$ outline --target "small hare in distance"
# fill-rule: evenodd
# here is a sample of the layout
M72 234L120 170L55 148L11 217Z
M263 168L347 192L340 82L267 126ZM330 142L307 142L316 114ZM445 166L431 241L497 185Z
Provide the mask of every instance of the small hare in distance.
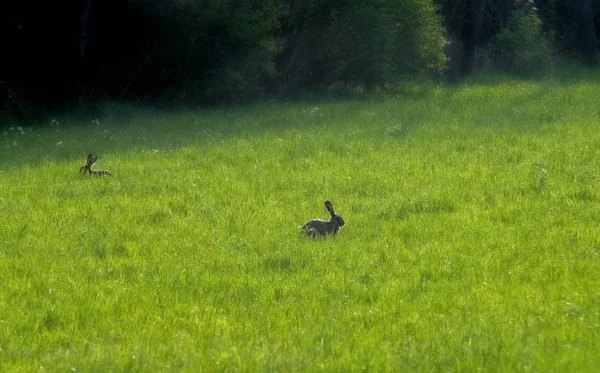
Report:
M332 203L329 201L324 201L325 206L330 214L330 220L328 221L323 220L319 219L313 219L305 223L301 228L302 232L315 239L318 236L326 236L328 233L333 235L337 234L341 227L345 226L345 222L341 216L336 214L333 207Z
M93 156L92 154L89 154L87 158L87 163L83 166L80 169L80 173L89 173L90 175L103 176L112 176L111 172L107 170L92 170L92 166L96 161L98 158L98 156L94 157Z

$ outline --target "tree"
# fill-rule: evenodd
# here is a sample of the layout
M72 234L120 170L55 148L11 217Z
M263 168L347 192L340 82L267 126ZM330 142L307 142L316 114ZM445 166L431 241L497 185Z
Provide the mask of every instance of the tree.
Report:
M282 23L282 37L285 42L283 51L278 58L278 68L281 73L279 90L284 93L297 90L345 86L379 87L394 83L405 77L439 72L445 68L446 59L444 53L446 41L440 15L431 0L307 0L288 2L288 11Z
M471 73L473 69L475 60L475 55L477 44L480 39L485 6L485 0L468 0L466 7L464 28L463 57L460 68L461 75L467 75Z
M584 61L588 64L594 66L598 64L598 44L595 32L595 28L593 18L593 14L591 0L579 0L579 26L581 38L581 49Z

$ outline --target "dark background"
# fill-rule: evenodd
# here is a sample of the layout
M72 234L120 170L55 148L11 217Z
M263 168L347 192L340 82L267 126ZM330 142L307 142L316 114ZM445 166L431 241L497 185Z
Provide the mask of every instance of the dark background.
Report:
M386 89L416 76L459 80L481 69L528 77L551 72L557 62L567 59L596 67L600 29L599 4L594 0L320 0L199 0L193 1L177 0L66 0L53 2L52 1L4 1L0 7L0 115L12 118L59 110L67 110L108 100L117 99L161 107L176 105L199 106L250 101L262 97L287 97L301 93L351 89Z

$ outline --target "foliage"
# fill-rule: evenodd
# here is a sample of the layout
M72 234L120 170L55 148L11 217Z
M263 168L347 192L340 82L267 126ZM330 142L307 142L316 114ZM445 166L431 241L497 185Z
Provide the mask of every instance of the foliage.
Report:
M137 110L125 120L113 115L86 121L68 116L30 128L25 126L0 133L0 274L0 371L293 371L540 371L593 372L600 364L597 341L600 337L599 250L600 192L597 145L598 112L593 112L600 92L598 72L582 71L568 78L520 82L497 75L455 86L406 84L403 95L369 100L263 103L241 108L166 113ZM299 237L297 227L310 218L327 216L322 200L330 198L347 223L339 235L318 241ZM100 154L98 167L113 171L113 178L93 178L76 173L90 150ZM117 105L106 110L127 114L127 108Z
M380 86L397 81L401 77L417 74L428 74L440 72L445 66L444 46L445 42L439 16L430 0L392 1L349 1L313 0L305 2L298 2L290 8L283 29L286 42L280 62L282 75L280 87L281 91L337 85L361 85L369 87Z
M489 64L494 67L502 71L526 75L530 75L546 71L552 68L552 49L550 39L543 33L541 20L537 15L535 8L526 7L514 11L505 27L500 30L488 47L488 52Z
M596 20L596 34L600 33L600 0L591 0L584 34L577 1L564 0L314 0L298 1L264 0L130 0L79 1L75 7L70 3L35 0L31 2L7 1L0 4L0 40L4 58L0 59L0 116L4 120L22 116L32 117L94 104L115 98L161 106L182 105L193 107L222 103L242 102L267 96L283 97L316 89L324 91L363 91L409 81L415 77L436 77L448 66L464 66L463 71L470 71L474 49L493 43L496 49L479 50L488 54L490 63L498 63L501 70L524 72L546 65L551 53L549 44L541 34L548 35L556 44L558 54L580 57L584 46L587 56L594 56L593 15ZM474 18L475 5L484 5ZM451 48L446 48L447 40L453 40ZM533 13L532 4L539 10Z
M278 52L280 43L274 35L279 25L278 1L274 0L259 2L247 0L211 0L203 2L183 1L179 2L165 1L153 2L149 8L144 0L138 4L140 11L146 12L146 18L156 19L158 31L152 41L151 68L155 70L160 79L156 93L166 102L201 103L210 103L222 101L238 101L262 95L265 89L265 82L275 76L274 57Z
M551 33L554 37L556 45L564 55L580 55L581 47L581 33L579 29L580 15L580 11L579 7L582 1L560 0L536 0L535 4L538 9L545 31ZM593 16L596 20L596 34L600 37L600 21L600 1L596 0L591 0L591 4L594 10Z

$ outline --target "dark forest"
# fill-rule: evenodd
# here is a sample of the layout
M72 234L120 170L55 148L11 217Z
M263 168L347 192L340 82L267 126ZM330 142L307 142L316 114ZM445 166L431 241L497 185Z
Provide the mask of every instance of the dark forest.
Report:
M390 87L417 76L439 79L460 79L481 68L521 76L529 76L550 71L557 61L568 59L595 66L598 59L598 36L600 32L600 4L593 0L397 0L393 1L373 0L179 0L68 0L59 2L37 1L5 1L0 7L2 57L0 61L0 110L4 116L18 117L51 110L68 110L80 105L115 99L163 107L175 104L197 107L221 103L239 103L262 97L284 97L300 93L360 87L367 90Z

